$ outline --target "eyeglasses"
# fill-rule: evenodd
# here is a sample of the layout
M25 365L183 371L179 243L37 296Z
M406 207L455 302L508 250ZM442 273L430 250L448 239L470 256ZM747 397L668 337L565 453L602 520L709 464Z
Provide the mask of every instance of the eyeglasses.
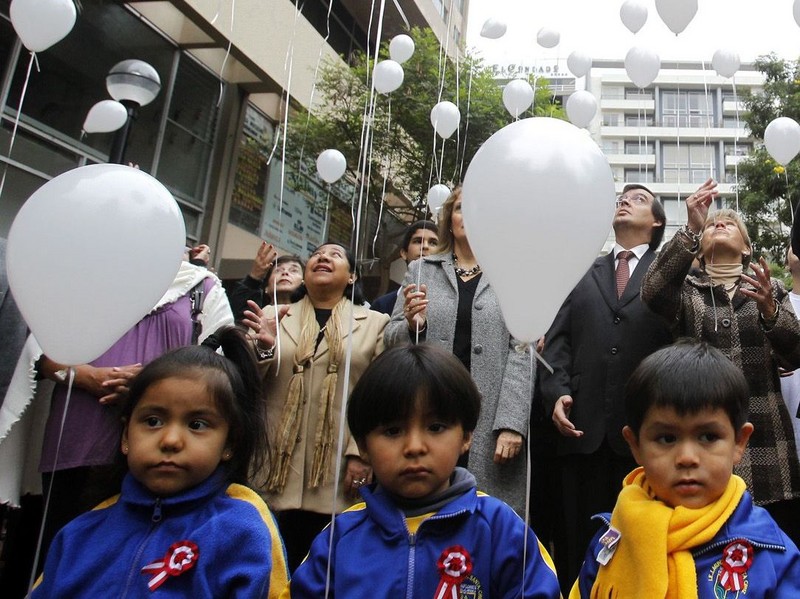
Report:
M648 204L649 198L643 194L639 193L630 195L628 194L624 194L618 197L615 202L615 206L618 207L626 201L631 204L641 205Z

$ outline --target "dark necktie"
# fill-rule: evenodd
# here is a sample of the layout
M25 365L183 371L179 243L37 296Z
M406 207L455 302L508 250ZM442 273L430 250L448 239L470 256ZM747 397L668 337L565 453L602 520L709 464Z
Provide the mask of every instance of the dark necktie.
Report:
M626 250L619 252L617 256L618 264L616 271L616 282L618 298L621 298L630 277L629 259L634 256L634 253L630 251Z

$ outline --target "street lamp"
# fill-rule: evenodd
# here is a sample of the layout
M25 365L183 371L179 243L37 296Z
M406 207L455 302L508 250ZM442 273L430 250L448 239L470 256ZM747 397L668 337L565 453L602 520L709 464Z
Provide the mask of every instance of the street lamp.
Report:
M148 104L157 96L161 88L160 78L156 70L149 64L140 60L132 59L122 61L113 66L106 78L106 87L112 98L118 101L126 107L128 116L124 125L115 135L109 157L109 163L123 164L125 151L132 122L136 119L138 108Z

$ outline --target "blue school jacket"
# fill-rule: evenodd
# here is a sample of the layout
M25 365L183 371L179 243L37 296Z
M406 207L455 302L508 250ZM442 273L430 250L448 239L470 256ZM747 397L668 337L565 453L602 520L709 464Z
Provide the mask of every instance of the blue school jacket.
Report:
M692 553L696 568L698 591L698 599L719 599L725 597L732 599L757 599L761 598L780 599L800 599L800 551L778 526L766 510L753 505L750 493L746 491L737 508L715 537L708 543L694 549ZM741 591L725 590L721 582L723 576L722 561L725 550L732 542L745 540L752 548L752 561L741 577ZM590 543L577 583L582 598L589 598L600 565L595 559L602 547L599 540L610 524L610 514L605 513L595 517L604 520L604 525Z
M128 473L120 494L72 521L57 534L48 553L43 574L31 596L36 599L51 597L121 597L125 598L208 597L277 598L288 583L285 553L273 516L257 494L243 486L226 482L226 471L221 467L203 483L181 494L166 498L155 497Z
M471 563L471 571L461 576L459 598L560 598L558 581L550 559L533 532L508 505L497 499L477 492L474 487L454 499L421 524L416 534L409 534L404 514L386 494L365 487L360 490L365 501L338 516L335 521L330 573L330 598L348 599L407 598L434 598L443 578L438 566L448 560L451 572L465 560ZM326 528L313 542L309 555L293 575L289 591L292 599L325 597L330 528ZM523 541L527 536L527 556L523 566Z

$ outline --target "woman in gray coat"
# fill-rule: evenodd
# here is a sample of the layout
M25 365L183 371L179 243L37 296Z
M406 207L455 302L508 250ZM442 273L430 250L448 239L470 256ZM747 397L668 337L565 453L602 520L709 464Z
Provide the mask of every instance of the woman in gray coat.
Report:
M387 347L395 344L426 341L440 344L456 355L468 369L482 395L481 413L466 464L478 481L478 489L505 501L523 518L527 491L525 456L521 452L528 428L533 380L529 354L525 346L511 337L501 314L498 298L481 272L467 239L461 213L461 190L457 187L442 207L439 225L439 252L411 263L403 284L403 294L399 295L391 319L384 332L384 341Z

